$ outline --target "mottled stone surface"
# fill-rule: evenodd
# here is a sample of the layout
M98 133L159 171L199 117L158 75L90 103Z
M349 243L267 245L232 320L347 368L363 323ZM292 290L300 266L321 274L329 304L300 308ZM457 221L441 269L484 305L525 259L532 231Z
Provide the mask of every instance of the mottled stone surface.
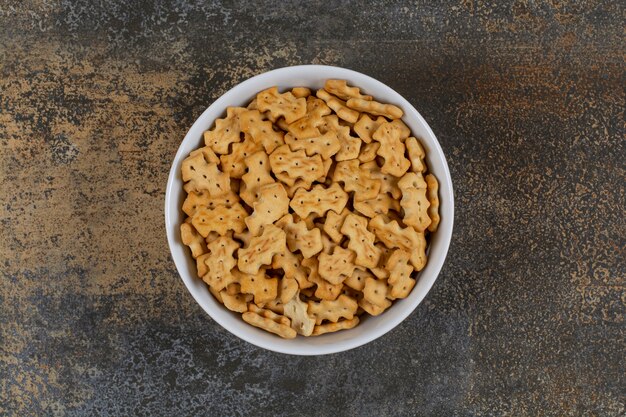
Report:
M0 15L0 415L100 415L447 416L624 416L626 313L626 142L624 136L624 73L623 8L620 3L595 1L503 2L491 6L478 1L416 2L279 2L89 1L1 0ZM324 63L352 68L380 79L407 97L430 123L448 157L456 192L457 213L455 231L447 263L427 299L404 323L383 338L353 351L322 357L290 357L261 350L225 332L196 305L178 277L168 251L163 224L163 200L170 161L189 126L212 101L241 80L273 68L302 63Z

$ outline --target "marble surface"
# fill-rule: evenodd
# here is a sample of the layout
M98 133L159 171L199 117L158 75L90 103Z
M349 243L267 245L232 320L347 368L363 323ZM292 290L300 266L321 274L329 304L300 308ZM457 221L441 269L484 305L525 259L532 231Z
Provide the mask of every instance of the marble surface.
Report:
M621 416L625 411L626 265L623 6L616 2L591 1L501 2L490 4L476 1L354 2L85 1L0 0L0 414L11 416L43 415L100 416L142 415L403 416ZM179 279L168 251L163 224L164 191L170 162L188 127L211 102L237 83L272 68L305 63L331 64L358 70L381 80L408 98L430 123L448 157L456 193L456 225L447 261L431 293L409 318L386 336L353 351L322 357L292 357L261 350L226 333L197 306Z

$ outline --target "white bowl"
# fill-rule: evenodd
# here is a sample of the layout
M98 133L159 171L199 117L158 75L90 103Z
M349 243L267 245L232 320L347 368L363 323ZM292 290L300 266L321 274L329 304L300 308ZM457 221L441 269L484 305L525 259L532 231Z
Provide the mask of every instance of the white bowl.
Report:
M214 102L195 122L181 143L172 165L167 185L165 204L165 219L168 241L172 256L181 277L193 297L212 318L231 333L257 346L277 352L298 355L319 355L345 351L365 344L385 334L405 319L422 301L434 283L443 264L449 247L453 227L454 205L451 178L444 154L434 134L424 119L408 101L388 86L366 75L347 69L329 66L313 65L304 65L278 69L255 76L237 85ZM184 214L181 209L185 196L181 174L181 164L191 151L203 145L203 132L212 127L216 119L222 117L227 106L245 106L260 91L276 85L280 90L298 86L304 86L317 89L322 87L326 79L346 79L350 85L357 86L380 102L396 104L404 110L403 120L420 140L426 152L428 168L439 180L439 190L441 222L437 231L431 238L427 265L419 275L417 284L406 299L396 301L387 311L376 317L365 317L359 325L352 329L309 338L299 336L295 339L286 340L245 323L238 314L231 312L213 298L204 282L197 277L196 265L189 251L181 242L179 228L184 219Z

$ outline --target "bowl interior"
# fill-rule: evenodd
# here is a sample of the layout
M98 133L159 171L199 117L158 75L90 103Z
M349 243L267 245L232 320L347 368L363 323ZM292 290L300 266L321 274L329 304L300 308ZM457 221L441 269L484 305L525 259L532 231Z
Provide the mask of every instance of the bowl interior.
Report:
M236 336L263 348L284 353L304 355L316 355L337 352L357 347L379 337L397 325L413 311L431 288L443 264L449 246L453 223L453 191L448 167L442 150L429 126L410 103L389 87L366 75L346 69L327 66L307 65L279 69L259 75L241 83L216 100L196 121L185 137L175 157L170 173L166 192L165 211L167 236L172 256L180 275L193 297L212 318ZM424 146L429 170L438 178L441 221L438 231L431 237L427 266L420 272L416 286L406 299L395 301L392 307L377 317L367 317L354 329L308 338L300 336L292 340L285 340L244 323L239 315L229 311L215 300L202 280L197 278L196 265L188 250L180 241L179 227L185 217L181 209L185 196L180 170L182 162L191 151L203 145L203 132L213 126L215 119L223 116L227 106L245 106L259 91L276 85L281 90L297 86L304 86L314 89L323 88L324 81L329 78L346 79L349 84L360 87L366 94L373 95L376 100L397 105L405 111L404 121Z

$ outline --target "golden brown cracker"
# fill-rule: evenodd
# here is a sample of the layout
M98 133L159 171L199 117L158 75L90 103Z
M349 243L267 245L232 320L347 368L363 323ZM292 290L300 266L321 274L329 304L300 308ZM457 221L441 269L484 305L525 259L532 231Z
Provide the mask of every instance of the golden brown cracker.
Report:
M429 232L434 233L437 229L440 222L439 207L439 202L438 193L439 185L437 180L435 176L431 174L425 175L425 181L427 185L427 197L430 204L428 208L428 215L431 220L431 224L427 227Z
M355 315L358 305L357 301L352 298L342 294L334 301L323 300L318 303L310 301L308 303L308 313L315 318L316 325L320 325L323 321L327 321L335 323L339 321L340 318L351 320Z
M409 160L405 157L405 145L401 142L402 132L402 128L392 123L382 123L372 136L373 140L380 142L380 147L376 154L384 158L384 163L381 168L381 172L393 175L400 178L407 171L411 164Z
M428 214L428 210L430 203L426 195L427 189L427 185L421 173L409 172L402 177L398 183L399 188L402 192L402 198L400 204L404 211L403 222L407 225L414 227L417 232L424 232L432 222Z
M218 196L227 193L230 189L230 180L228 175L220 171L216 164L207 162L202 154L200 153L189 157L183 161L181 170L183 182L186 182L184 188L186 192L200 192L207 190L210 196Z
M360 152L358 158L361 163L365 163L376 160L377 152L380 147L380 142L372 142L374 143L369 143L362 147Z
M307 156L304 150L292 152L288 145L283 145L276 149L270 156L270 164L272 171L275 175L285 174L286 177L281 176L280 179L288 185L293 185L297 179L302 179L307 183L311 183L324 174L324 167L321 155Z
M349 238L348 244L348 248L356 254L354 264L369 268L375 268L378 264L381 253L379 249L374 245L376 236L367 229L368 220L364 217L352 213L347 215L340 231Z
M410 253L400 249L394 251L387 261L386 267L389 271L388 283L391 287L390 294L391 298L406 298L417 282L411 276L413 270L413 266L409 264L410 258Z
M357 87L349 87L346 80L330 79L325 81L324 90L332 94L343 100L348 100L351 98L357 98L365 100L371 100L374 98L368 95L364 95L360 93L360 89Z
M272 122L263 120L262 114L257 110L248 110L240 115L240 120L241 130L251 136L252 140L258 144L262 145L266 152L270 153L278 147L284 144L284 133L279 131L274 130Z
M360 139L367 144L372 143L372 136L381 124L388 121L383 117L379 117L375 120L371 119L368 115L364 113L360 117L358 121L355 124L353 129Z
M354 201L361 201L374 198L378 195L381 185L380 181L372 179L367 171L361 169L358 160L350 160L337 163L336 167L333 174L333 180L336 182L342 182L344 185L344 189L349 192L354 191Z
M355 201L353 204L354 209L367 217L372 218L379 214L388 214L390 210L400 211L400 203L385 193L386 194L379 194L376 198L362 201Z
M232 178L240 178L245 174L246 170L245 158L257 152L262 150L262 146L252 140L252 137L248 134L244 134L245 136L243 142L233 144L231 153L220 156L222 170Z
M296 337L297 335L296 331L290 327L290 322L283 316L279 316L269 310L263 310L259 313L253 312L246 312L242 314L243 320L254 326L275 334L283 338L292 339ZM285 318L286 322L281 321L280 317Z
M309 88L305 87L293 87L291 91L294 97L299 98L306 98L310 96L311 95L311 91Z
M197 258L207 252L206 244L204 238L198 232L190 222L186 222L182 223L180 227L181 239L184 245L187 245L190 249L194 258Z
M353 123L357 122L360 113L347 107L345 102L334 96L330 94L324 89L321 89L316 92L317 97L325 101L328 107L332 109L336 113L338 117L349 122Z
M334 242L338 243L342 240L344 236L341 231L342 226L346 217L351 213L348 209L344 208L339 215L332 210L327 213L323 228L323 229Z
M318 272L321 277L333 285L337 285L341 283L354 272L355 264L354 265L356 254L351 250L336 246L332 254L322 253L318 257L319 266Z
M292 151L304 150L307 156L311 156L318 154L325 160L329 160L334 155L341 150L341 145L337 136L336 132L330 131L316 137L310 137L303 139L299 139L289 133L285 137L285 141L289 146Z
M289 212L289 199L283 185L279 183L272 183L264 186L259 189L256 200L253 204L253 213L244 220L249 229L254 235L258 235L261 229L264 225L271 224Z
M397 106L389 104L384 104L371 100L365 100L358 98L352 98L346 101L346 106L358 112L363 112L375 115L383 116L390 119L400 119L405 113Z
M284 315L291 319L291 328L304 336L310 336L313 332L315 325L315 319L308 314L308 304L300 300L299 294L297 292L294 297L284 305Z
M216 154L225 154L229 152L229 146L233 143L240 142L241 139L240 134L240 115L247 110L241 107L227 107L227 117L223 119L216 119L214 129L204 132L204 137L205 145L210 147Z
M306 101L303 97L297 98L290 92L279 93L276 87L272 87L257 94L256 98L258 109L262 112L269 112L274 119L277 119L282 116L288 124L297 120L304 116L306 112Z
M259 269L255 274L242 273L239 278L239 282L241 286L241 292L247 294L252 294L254 297L254 303L259 304L268 302L277 298L278 292L278 278L268 278L264 269Z
M216 232L221 236L225 235L230 230L240 233L245 229L245 225L244 220L248 215L245 209L238 202L230 207L223 205L218 206L213 209L206 208L202 208L196 211L192 217L192 223L196 229L203 237L207 237L210 232Z
M238 254L238 266L241 271L248 274L256 274L262 265L270 265L275 254L280 253L286 250L286 236L283 230L271 224L263 226L263 231L260 236L252 238L248 247L239 249Z

